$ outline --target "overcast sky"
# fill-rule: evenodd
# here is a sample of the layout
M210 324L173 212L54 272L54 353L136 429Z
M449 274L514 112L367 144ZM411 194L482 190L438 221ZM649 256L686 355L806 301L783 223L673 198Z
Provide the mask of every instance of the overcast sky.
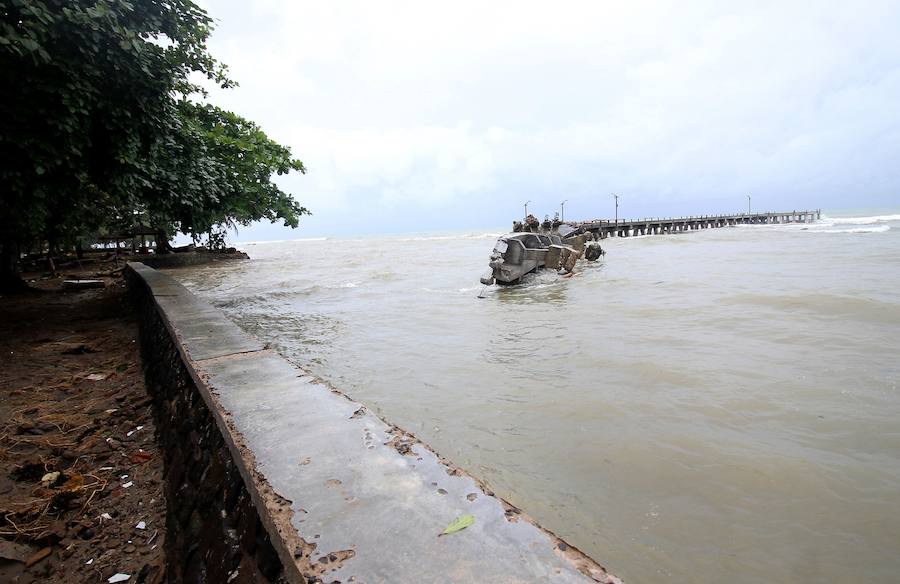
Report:
M900 2L668 2L339 2L272 0L202 0L202 4L218 22L208 45L241 87L213 93L210 101L258 122L271 137L291 147L310 172L278 181L313 213L297 231L267 225L242 230L237 240L294 238L361 233L506 228L528 199L531 213L552 214L566 198L566 218L613 217L613 192L621 193L619 217L721 212L746 209L748 192L755 210L900 206Z

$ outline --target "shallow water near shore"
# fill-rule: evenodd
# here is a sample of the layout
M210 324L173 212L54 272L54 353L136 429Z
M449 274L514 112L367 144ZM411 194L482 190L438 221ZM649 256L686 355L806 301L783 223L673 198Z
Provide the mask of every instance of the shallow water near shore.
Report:
M826 218L813 224L732 227L658 236L603 240L608 255L566 280L546 270L517 287L484 289L478 282L498 232L244 244L253 261L168 272L288 357L417 436L629 582L805 582L836 581L897 582L900 567L900 213L862 217Z

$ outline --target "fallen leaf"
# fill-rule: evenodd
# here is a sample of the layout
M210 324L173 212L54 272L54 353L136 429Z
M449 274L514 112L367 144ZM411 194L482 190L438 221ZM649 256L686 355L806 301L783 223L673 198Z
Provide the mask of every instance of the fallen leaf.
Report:
M149 452L140 450L130 455L130 462L133 464L141 464L151 460L153 455Z
M83 476L79 474L74 474L63 484L62 488L67 491L75 491L81 489L84 483Z
M109 375L108 374L100 373L93 373L88 375L87 375L85 379L93 381L97 381L106 379Z
M468 514L462 515L453 520L439 536L455 533L462 530L471 525L475 522L475 518L473 515Z
M107 579L109 583L114 584L120 582L124 582L130 579L130 575L122 573L117 573Z
M54 472L46 473L41 480L41 484L45 487L47 487L53 483L58 479L60 475L59 470Z
M31 567L45 558L51 553L51 547L45 547L34 554L25 561L25 567Z

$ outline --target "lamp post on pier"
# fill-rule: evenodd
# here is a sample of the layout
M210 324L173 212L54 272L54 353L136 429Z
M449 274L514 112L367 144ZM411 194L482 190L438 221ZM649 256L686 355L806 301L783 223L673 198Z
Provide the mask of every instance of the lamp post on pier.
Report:
M566 204L567 200L565 200L560 203L561 207L561 221L565 222L564 221L564 205Z
M529 203L531 203L530 199L529 201L524 202L524 209L525 215L524 215L527 219L528 213L527 208Z
M618 221L618 201L619 195L615 193L612 193L613 198L614 196L615 202L615 222L617 225Z
M748 215L751 214L751 195L749 194L747 195L748 203Z

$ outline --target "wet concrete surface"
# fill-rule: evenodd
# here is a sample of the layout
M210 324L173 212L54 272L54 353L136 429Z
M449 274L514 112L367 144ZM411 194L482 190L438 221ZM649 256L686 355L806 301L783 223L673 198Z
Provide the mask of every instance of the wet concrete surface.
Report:
M260 350L264 348L262 343L246 334L235 324L223 316L222 312L196 297L180 284L171 278L155 270L138 263L129 263L148 285L159 306L166 314L170 323L177 323L178 334L191 359L195 361Z

